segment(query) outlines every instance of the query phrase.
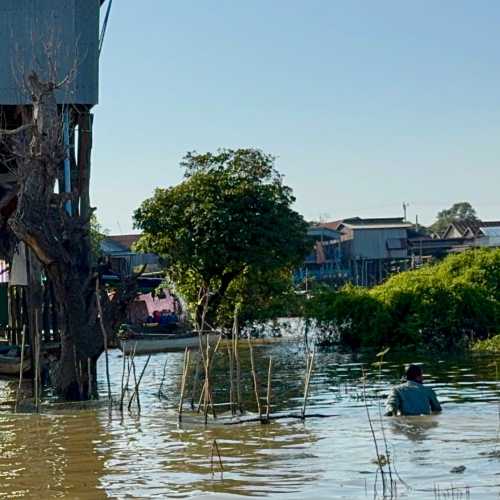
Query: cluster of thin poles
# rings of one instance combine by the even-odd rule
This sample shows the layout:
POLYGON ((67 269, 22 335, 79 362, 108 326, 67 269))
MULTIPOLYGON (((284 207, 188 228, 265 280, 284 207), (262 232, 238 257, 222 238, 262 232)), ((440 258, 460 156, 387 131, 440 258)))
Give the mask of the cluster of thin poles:
MULTIPOLYGON (((197 357, 191 355, 191 351, 187 347, 184 353, 178 409, 178 422, 182 421, 187 391, 189 384, 188 379, 193 372, 191 391, 191 411, 202 414, 206 425, 210 414, 214 419, 218 418, 216 407, 222 406, 228 407, 233 417, 245 415, 245 407, 242 392, 242 372, 240 358, 240 342, 237 311, 235 312, 233 324, 231 340, 227 342, 229 401, 216 404, 214 400, 213 368, 216 355, 221 345, 222 335, 218 335, 217 341, 212 345, 210 339, 212 331, 200 332, 197 357), (191 361, 195 357, 194 370, 191 361), (199 391, 200 377, 202 385, 199 391)), ((234 420, 230 423, 259 421, 263 424, 278 418, 296 418, 305 419, 311 379, 314 366, 315 355, 314 351, 307 353, 304 381, 304 389, 303 404, 299 415, 294 414, 272 415, 272 386, 273 358, 269 357, 265 395, 261 396, 255 361, 254 353, 251 338, 247 337, 253 393, 259 417, 234 420)), ((159 392, 161 397, 164 377, 163 376, 159 392)))
POLYGON ((129 398, 127 405, 128 412, 130 412, 135 401, 137 407, 137 411, 140 413, 141 409, 140 396, 140 385, 150 361, 151 357, 151 353, 148 357, 145 362, 138 377, 135 361, 137 343, 135 345, 133 351, 129 356, 123 355, 122 373, 121 380, 121 388, 119 406, 120 411, 123 412, 125 405, 125 401, 127 394, 129 398))

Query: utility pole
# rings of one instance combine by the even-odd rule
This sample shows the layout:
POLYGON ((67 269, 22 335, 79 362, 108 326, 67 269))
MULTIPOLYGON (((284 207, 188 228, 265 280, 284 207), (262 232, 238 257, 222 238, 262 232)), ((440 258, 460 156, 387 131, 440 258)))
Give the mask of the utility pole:
POLYGON ((404 220, 406 223, 407 219, 407 208, 408 208, 410 204, 406 202, 403 202, 402 206, 403 208, 404 216, 404 220))

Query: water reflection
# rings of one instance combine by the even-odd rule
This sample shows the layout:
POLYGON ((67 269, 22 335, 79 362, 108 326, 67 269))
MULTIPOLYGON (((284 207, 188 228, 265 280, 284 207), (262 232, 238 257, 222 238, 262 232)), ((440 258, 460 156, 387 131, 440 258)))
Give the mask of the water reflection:
POLYGON ((436 430, 439 425, 439 416, 415 416, 413 417, 394 417, 389 420, 389 426, 392 433, 396 435, 400 434, 406 436, 411 441, 420 443, 431 437, 431 431, 436 430))
MULTIPOLYGON (((186 414, 181 427, 176 424, 176 408, 183 354, 161 354, 152 358, 141 387, 142 414, 110 412, 105 407, 83 410, 49 407, 40 415, 15 415, 10 412, 0 413, 0 498, 170 498, 208 495, 295 498, 371 498, 376 469, 374 448, 366 417, 367 404, 373 419, 377 438, 382 439, 379 411, 392 384, 398 383, 408 362, 424 362, 427 383, 433 386, 444 405, 443 416, 382 419, 389 450, 399 474, 412 489, 407 492, 401 484, 399 490, 411 498, 435 498, 429 491, 436 485, 443 489, 453 484, 472 486, 471 495, 475 498, 493 498, 500 490, 496 488, 498 467, 498 411, 499 389, 491 357, 469 356, 439 360, 417 356, 389 354, 380 370, 372 365, 374 356, 320 351, 311 383, 310 411, 334 417, 307 421, 281 420, 269 424, 222 425, 222 420, 205 428, 197 415, 186 414), (214 438, 218 443, 224 468, 222 478, 216 462, 212 476, 211 454, 214 438), (166 375, 164 389, 167 399, 157 397, 165 365, 166 375), (363 370, 368 376, 365 399, 361 380, 363 370), (467 468, 458 476, 449 470, 463 464, 467 468)), ((299 411, 302 403, 305 356, 300 345, 274 346, 256 348, 259 380, 265 385, 268 357, 273 356, 273 411, 299 411)), ((221 353, 215 363, 216 401, 227 401, 227 358, 221 353)), ((243 390, 247 411, 255 412, 247 351, 242 351, 243 390)), ((118 352, 112 352, 110 358, 113 390, 119 392, 122 360, 118 352)), ((13 387, 0 380, 0 400, 13 400, 13 387)), ((137 363, 139 372, 147 358, 139 358, 137 363)))
POLYGON ((182 426, 154 417, 138 426, 134 419, 128 417, 123 420, 117 418, 112 424, 112 440, 105 445, 112 458, 104 464, 108 473, 101 479, 109 492, 121 490, 123 477, 128 477, 130 492, 133 496, 144 494, 144 484, 150 489, 169 492, 169 496, 184 496, 195 491, 208 491, 261 496, 267 491, 292 491, 316 479, 319 471, 303 467, 304 461, 313 461, 314 457, 310 450, 311 446, 317 439, 314 433, 300 424, 275 422, 265 426, 250 424, 235 426, 217 424, 207 428, 196 424, 193 418, 185 420, 182 426), (223 465, 223 480, 220 479, 218 462, 211 468, 211 453, 213 440, 217 440, 223 465), (270 478, 270 470, 274 472, 270 478))
POLYGON ((77 415, 1 415, 0 420, 0 496, 10 498, 106 498, 105 492, 99 486, 98 479, 103 473, 102 458, 97 456, 93 444, 93 438, 100 433, 95 412, 83 412, 77 415))

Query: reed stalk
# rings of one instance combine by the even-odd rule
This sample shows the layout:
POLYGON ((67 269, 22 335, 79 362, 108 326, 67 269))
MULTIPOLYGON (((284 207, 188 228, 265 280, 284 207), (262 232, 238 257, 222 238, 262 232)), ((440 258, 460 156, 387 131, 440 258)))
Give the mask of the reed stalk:
POLYGON ((385 497, 387 489, 385 474, 379 449, 378 443, 374 429, 373 424, 369 410, 367 401, 366 396, 366 374, 363 368, 362 378, 363 386, 363 398, 368 421, 370 430, 376 453, 377 461, 381 476, 383 488, 383 497, 385 497))
MULTIPOLYGON (((382 435, 384 446, 389 477, 390 484, 390 488, 391 496, 393 493, 393 487, 395 483, 393 479, 392 469, 390 455, 387 438, 386 439, 385 429, 383 421, 382 404, 381 400, 382 399, 378 398, 378 406, 379 424, 382 435)), ((389 347, 376 355, 379 359, 378 363, 378 381, 380 386, 382 379, 382 375, 381 371, 385 354, 389 351, 389 347)))

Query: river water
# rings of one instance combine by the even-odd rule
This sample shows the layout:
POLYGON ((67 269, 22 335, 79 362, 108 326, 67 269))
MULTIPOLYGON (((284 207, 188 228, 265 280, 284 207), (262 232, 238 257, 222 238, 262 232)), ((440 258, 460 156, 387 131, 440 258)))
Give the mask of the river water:
MULTIPOLYGON (((500 498, 500 447, 498 438, 499 404, 500 393, 493 356, 476 356, 424 358, 418 355, 387 355, 381 370, 371 364, 374 356, 317 352, 307 412, 329 416, 302 421, 291 419, 277 420, 267 425, 256 423, 225 425, 229 416, 223 413, 206 427, 199 415, 187 412, 180 426, 177 422, 177 408, 183 353, 154 354, 145 372, 140 391, 141 414, 135 405, 123 414, 104 405, 84 409, 52 405, 43 408, 41 414, 15 413, 6 405, 0 415, 0 498, 60 498, 83 499, 118 498, 213 498, 268 497, 290 499, 374 498, 382 496, 382 484, 366 410, 368 406, 381 453, 390 452, 394 498, 500 498), (400 380, 406 362, 424 362, 427 383, 434 387, 443 405, 443 414, 437 416, 402 418, 380 418, 380 405, 392 384, 400 380), (211 467, 211 454, 214 438, 219 446, 223 467, 222 475, 217 457, 211 467), (158 393, 165 369, 166 376, 161 398, 158 393), (366 391, 363 395, 362 369, 366 371, 366 391), (461 473, 450 472, 457 467, 465 468, 461 473), (381 423, 387 443, 383 441, 381 423)), ((302 345, 286 343, 256 347, 255 352, 263 394, 266 383, 268 358, 273 357, 273 413, 299 411, 302 405, 305 354, 302 345)), ((228 401, 227 358, 221 352, 216 359, 214 385, 217 402, 228 401)), ((248 413, 255 412, 247 351, 242 351, 243 391, 248 413)), ((121 381, 122 359, 119 351, 110 351, 112 390, 118 394, 121 381)), ((0 401, 12 400, 14 390, 11 383, 0 381, 0 401)), ((136 357, 138 372, 142 369, 147 357, 136 357)), ((105 381, 101 375, 100 388, 103 398, 106 393, 105 381)), ((98 372, 105 373, 102 361, 98 372)), ((189 386, 187 402, 192 398, 189 386)))

